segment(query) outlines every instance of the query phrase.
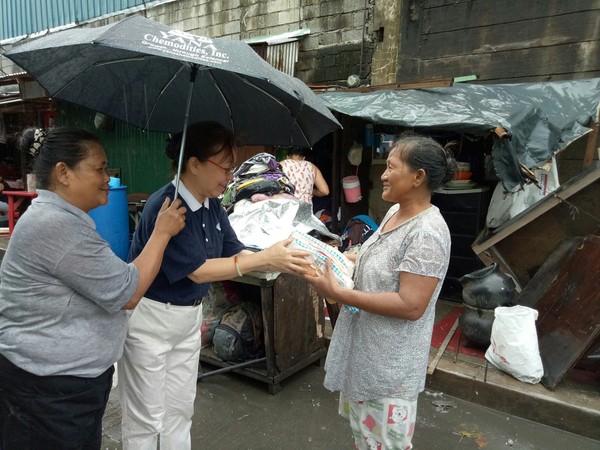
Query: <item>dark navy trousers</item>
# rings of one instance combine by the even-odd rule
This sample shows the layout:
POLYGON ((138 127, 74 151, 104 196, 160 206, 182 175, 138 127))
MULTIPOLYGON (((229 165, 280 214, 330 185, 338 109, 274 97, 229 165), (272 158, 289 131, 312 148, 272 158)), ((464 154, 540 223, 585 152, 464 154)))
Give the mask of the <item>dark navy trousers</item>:
POLYGON ((71 376, 37 376, 19 368, 0 354, 0 450, 97 450, 101 449, 102 431, 102 420, 112 385, 113 365, 97 378, 86 378, 71 376))

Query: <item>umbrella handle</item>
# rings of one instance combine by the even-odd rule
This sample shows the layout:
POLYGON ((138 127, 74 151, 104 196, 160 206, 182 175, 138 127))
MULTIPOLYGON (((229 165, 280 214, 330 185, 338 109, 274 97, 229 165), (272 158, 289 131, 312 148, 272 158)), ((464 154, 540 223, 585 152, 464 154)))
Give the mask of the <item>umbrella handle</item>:
POLYGON ((187 135, 187 128, 189 120, 189 115, 191 107, 192 96, 198 67, 196 64, 192 64, 191 68, 190 79, 190 83, 189 87, 185 114, 180 148, 179 155, 177 171, 175 183, 175 192, 174 196, 173 201, 178 198, 180 177, 182 168, 184 151, 187 135))

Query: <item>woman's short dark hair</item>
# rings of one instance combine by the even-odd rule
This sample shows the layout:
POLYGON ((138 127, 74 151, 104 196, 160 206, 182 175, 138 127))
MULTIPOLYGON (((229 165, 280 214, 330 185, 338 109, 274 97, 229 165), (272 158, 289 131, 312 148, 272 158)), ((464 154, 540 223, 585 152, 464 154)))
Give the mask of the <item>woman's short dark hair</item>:
MULTIPOLYGON (((191 157, 195 157, 202 162, 219 153, 225 150, 228 157, 232 154, 236 147, 236 136, 228 129, 218 122, 210 121, 204 121, 189 125, 187 129, 183 157, 182 172, 186 172, 187 162, 191 157)), ((165 149, 165 153, 168 158, 172 160, 172 167, 173 171, 177 171, 180 150, 183 133, 179 132, 172 137, 168 142, 165 149)))
POLYGON ((287 150, 287 155, 289 156, 293 155, 297 155, 305 157, 309 155, 310 150, 308 148, 302 147, 288 147, 287 150))
POLYGON ((398 157, 414 170, 423 169, 426 175, 427 185, 430 191, 434 191, 447 182, 453 179, 457 169, 457 164, 451 151, 448 146, 444 147, 432 138, 414 134, 402 135, 394 142, 392 151, 397 151, 398 157))
POLYGON ((93 142, 100 144, 98 137, 87 130, 63 127, 52 128, 45 131, 34 127, 24 129, 20 136, 17 144, 19 149, 25 157, 26 165, 31 168, 36 177, 36 186, 41 189, 47 189, 51 186, 53 172, 56 165, 61 162, 70 168, 74 168, 78 163, 87 158, 89 149, 84 143, 93 142))

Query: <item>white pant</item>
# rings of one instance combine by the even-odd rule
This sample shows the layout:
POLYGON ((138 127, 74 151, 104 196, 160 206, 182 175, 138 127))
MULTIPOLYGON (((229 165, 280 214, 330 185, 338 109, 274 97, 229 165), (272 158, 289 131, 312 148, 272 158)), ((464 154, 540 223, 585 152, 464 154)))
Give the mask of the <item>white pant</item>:
POLYGON ((123 355, 118 364, 119 389, 122 412, 122 441, 124 450, 156 450, 158 435, 160 435, 160 450, 185 450, 191 448, 190 430, 194 407, 201 342, 200 329, 202 318, 202 306, 194 307, 175 306, 143 298, 130 316, 123 355))

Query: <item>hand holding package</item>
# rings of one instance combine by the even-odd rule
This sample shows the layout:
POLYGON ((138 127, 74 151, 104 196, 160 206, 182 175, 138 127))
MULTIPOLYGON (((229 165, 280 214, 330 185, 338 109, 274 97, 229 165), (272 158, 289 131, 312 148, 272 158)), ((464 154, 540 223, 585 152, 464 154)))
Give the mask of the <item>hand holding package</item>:
POLYGON ((345 288, 352 289, 354 285, 352 278, 354 267, 354 263, 336 249, 329 245, 307 234, 298 231, 294 231, 289 235, 294 240, 287 246, 289 248, 305 250, 310 252, 311 264, 315 270, 323 272, 326 270, 326 264, 329 258, 332 263, 332 270, 340 286, 345 288))

